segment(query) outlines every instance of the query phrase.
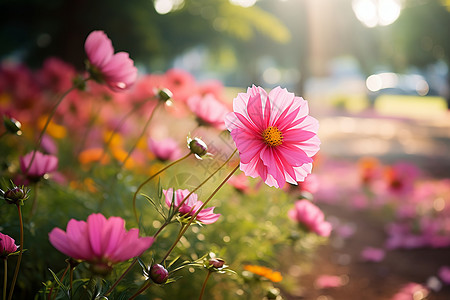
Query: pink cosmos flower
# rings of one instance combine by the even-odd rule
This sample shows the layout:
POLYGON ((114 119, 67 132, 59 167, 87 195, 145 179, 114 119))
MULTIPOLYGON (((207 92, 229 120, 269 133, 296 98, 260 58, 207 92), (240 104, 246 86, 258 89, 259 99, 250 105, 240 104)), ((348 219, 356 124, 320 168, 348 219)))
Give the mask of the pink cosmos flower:
POLYGON ((119 217, 111 217, 107 220, 102 214, 98 213, 89 215, 87 222, 72 219, 68 222, 66 232, 58 228, 54 228, 49 234, 50 243, 61 252, 74 259, 86 261, 92 265, 96 270, 110 270, 114 264, 121 262, 140 255, 154 243, 154 237, 139 237, 139 230, 135 228, 128 231, 125 228, 125 221, 119 217))
POLYGON ((119 52, 114 55, 114 49, 111 41, 103 31, 94 31, 90 33, 85 42, 85 49, 89 62, 96 70, 95 71, 100 73, 99 81, 104 81, 113 91, 123 91, 133 85, 137 77, 137 69, 134 65, 133 60, 129 58, 129 54, 125 52, 119 52))
POLYGON ((439 277, 443 282, 444 283, 448 285, 450 284, 450 267, 448 266, 443 266, 439 269, 438 273, 439 277))
POLYGON ((377 262, 379 262, 383 260, 385 256, 385 252, 383 249, 370 247, 365 247, 361 253, 361 258, 366 261, 377 262))
MULTIPOLYGON (((193 216, 199 209, 203 204, 200 200, 199 202, 197 194, 193 193, 179 208, 179 212, 181 216, 186 215, 193 216)), ((166 204, 170 207, 174 199, 174 206, 178 207, 185 197, 190 193, 187 189, 183 190, 179 189, 174 192, 172 188, 166 190, 162 190, 165 196, 165 200, 166 204)), ((210 207, 212 208, 202 209, 195 219, 205 224, 211 224, 217 221, 221 214, 212 213, 215 207, 210 207)))
POLYGON ((19 246, 15 245, 15 240, 9 236, 1 233, 0 231, 0 258, 6 258, 8 255, 17 251, 18 247, 19 246))
POLYGON ((179 147, 177 142, 174 139, 170 138, 166 138, 162 140, 157 141, 149 137, 148 141, 148 145, 153 154, 159 159, 163 161, 170 160, 175 160, 181 157, 181 151, 179 147))
POLYGON ((35 180, 39 179, 46 174, 52 172, 56 170, 58 166, 58 157, 51 155, 46 155, 38 151, 36 151, 34 159, 30 167, 29 168, 33 155, 33 151, 20 158, 20 165, 22 173, 26 175, 28 179, 35 180))
POLYGON ((208 94, 204 96, 197 95, 190 97, 187 102, 188 106, 192 112, 196 115, 200 124, 204 123, 213 127, 220 130, 224 130, 225 128, 224 118, 225 118, 229 111, 227 107, 219 101, 211 94, 208 94))
POLYGON ((343 285, 341 278, 339 276, 329 275, 320 275, 317 279, 316 278, 315 285, 318 289, 335 288, 339 287, 343 285))
POLYGON ((247 89, 247 93, 239 93, 233 102, 233 111, 226 115, 225 123, 239 151, 241 163, 240 168, 247 176, 255 177, 260 176, 267 185, 282 188, 286 182, 296 185, 298 181, 303 181, 307 175, 311 173, 313 157, 319 150, 320 141, 317 136, 318 126, 318 120, 308 115, 309 110, 307 102, 303 98, 298 97, 284 89, 276 87, 268 95, 262 87, 253 86, 247 89))
POLYGON ((324 215, 322 211, 314 204, 307 200, 299 200, 295 202, 295 207, 288 212, 288 216, 293 220, 305 226, 310 230, 316 233, 321 236, 327 237, 331 234, 332 227, 331 223, 324 220, 324 215))
POLYGON ((61 93, 66 91, 71 88, 73 84, 73 80, 76 74, 75 68, 71 65, 55 57, 50 57, 44 61, 42 69, 40 70, 38 78, 43 86, 48 89, 56 93, 61 93))

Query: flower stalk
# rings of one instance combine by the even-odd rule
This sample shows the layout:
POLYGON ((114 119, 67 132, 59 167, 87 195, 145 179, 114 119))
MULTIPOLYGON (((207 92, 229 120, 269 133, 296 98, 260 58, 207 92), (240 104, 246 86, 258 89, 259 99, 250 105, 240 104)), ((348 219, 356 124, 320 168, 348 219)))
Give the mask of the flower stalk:
POLYGON ((175 241, 167 252, 163 259, 161 261, 161 265, 165 261, 170 254, 178 243, 181 238, 189 227, 193 222, 201 211, 209 202, 228 180, 237 170, 238 169, 240 164, 237 164, 236 166, 221 183, 213 192, 207 199, 203 204, 190 219, 187 224, 182 227, 182 229, 180 233, 175 241))
POLYGON ((148 127, 151 121, 155 114, 155 113, 159 107, 163 102, 158 102, 158 103, 154 109, 152 111, 143 128, 140 134, 135 143, 132 147, 127 154, 120 167, 121 170, 126 164, 126 163, 131 156, 138 144, 147 130, 148 127))
MULTIPOLYGON (((51 120, 55 114, 57 109, 65 97, 72 91, 78 87, 74 84, 73 86, 63 93, 56 103, 53 107, 45 123, 43 128, 40 133, 37 143, 33 151, 33 155, 32 156, 29 164, 26 170, 25 175, 27 175, 29 170, 32 165, 35 158, 36 153, 41 144, 43 136, 47 129, 49 125, 51 120)), ((84 80, 85 83, 89 78, 84 80)))
POLYGON ((24 241, 23 224, 21 206, 20 204, 16 204, 18 211, 19 222, 20 230, 20 249, 17 261, 16 266, 13 277, 8 298, 10 300, 12 299, 14 289, 17 279, 20 267, 20 265, 23 253, 23 245, 24 241))
POLYGON ((211 270, 208 270, 208 272, 202 286, 201 293, 200 292, 199 300, 202 300, 205 290, 207 282, 212 272, 211 270))
POLYGON ((139 218, 137 213, 136 202, 136 198, 140 190, 149 182, 154 178, 172 166, 180 162, 189 157, 192 153, 193 152, 189 152, 189 153, 177 160, 171 163, 157 172, 151 176, 146 180, 142 183, 140 185, 137 189, 133 196, 133 209, 135 217, 137 223, 139 223, 139 218))

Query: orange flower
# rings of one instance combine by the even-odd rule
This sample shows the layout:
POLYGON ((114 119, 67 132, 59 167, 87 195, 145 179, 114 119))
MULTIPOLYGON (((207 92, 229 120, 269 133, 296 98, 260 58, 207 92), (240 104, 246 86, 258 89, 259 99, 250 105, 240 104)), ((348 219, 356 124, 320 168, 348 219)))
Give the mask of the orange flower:
POLYGON ((246 270, 257 275, 259 275, 268 279, 272 281, 273 282, 279 282, 282 280, 282 276, 280 272, 271 270, 272 269, 263 266, 251 265, 245 265, 244 268, 246 270))
POLYGON ((101 164, 106 164, 109 160, 107 156, 103 154, 103 149, 101 148, 92 148, 83 151, 79 154, 78 158, 81 164, 84 164, 82 165, 88 164, 92 162, 99 161, 101 158, 101 164))

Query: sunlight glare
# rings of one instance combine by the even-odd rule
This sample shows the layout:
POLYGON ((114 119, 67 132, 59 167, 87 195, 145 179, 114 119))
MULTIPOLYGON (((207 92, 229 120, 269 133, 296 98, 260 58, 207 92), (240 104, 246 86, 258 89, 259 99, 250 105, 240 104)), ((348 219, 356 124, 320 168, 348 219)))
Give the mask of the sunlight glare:
POLYGON ((258 1, 256 0, 229 0, 231 4, 232 4, 244 7, 250 7, 254 5, 258 1))
POLYGON ((401 9, 401 5, 400 0, 353 0, 352 7, 357 18, 366 26, 371 28, 377 26, 386 26, 391 24, 396 21, 400 14, 401 9))

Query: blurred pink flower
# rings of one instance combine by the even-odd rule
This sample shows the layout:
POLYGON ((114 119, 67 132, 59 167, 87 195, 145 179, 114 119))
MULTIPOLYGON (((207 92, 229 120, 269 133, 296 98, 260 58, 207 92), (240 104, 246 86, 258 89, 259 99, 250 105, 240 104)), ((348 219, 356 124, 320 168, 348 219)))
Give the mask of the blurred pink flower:
POLYGON ((34 159, 30 167, 30 165, 33 155, 33 151, 20 158, 20 165, 22 173, 30 180, 37 180, 46 174, 52 172, 56 170, 58 166, 58 158, 53 155, 46 155, 38 151, 36 151, 34 159))
POLYGON ((205 124, 213 127, 220 130, 224 130, 225 128, 224 118, 229 112, 228 108, 220 102, 211 94, 204 95, 206 96, 195 95, 189 98, 187 102, 188 106, 192 112, 196 115, 198 120, 200 124, 205 124))
POLYGON ((140 255, 154 243, 154 237, 139 237, 139 230, 134 228, 127 232, 125 228, 125 221, 119 217, 111 217, 107 220, 102 214, 98 213, 89 215, 87 222, 72 219, 68 222, 66 232, 58 228, 54 228, 49 234, 50 243, 61 252, 74 259, 86 261, 92 265, 96 271, 109 271, 115 263, 121 262, 140 255))
POLYGON ((91 65, 95 68, 94 73, 99 72, 100 78, 94 78, 105 82, 113 91, 121 91, 129 88, 136 81, 137 75, 137 69, 134 65, 133 60, 129 58, 129 54, 125 52, 119 52, 115 54, 111 41, 103 31, 94 31, 90 33, 85 42, 85 50, 91 65))
POLYGON ((385 252, 383 249, 370 247, 367 247, 363 249, 361 253, 361 258, 366 261, 377 262, 379 262, 383 260, 385 256, 385 252))
MULTIPOLYGON (((183 216, 187 215, 192 216, 196 213, 203 204, 200 200, 199 202, 197 194, 193 193, 179 208, 179 215, 183 216)), ((187 189, 183 190, 179 189, 174 192, 172 188, 167 190, 163 190, 165 197, 165 201, 169 208, 172 204, 172 200, 174 207, 178 207, 185 197, 190 193, 187 189)), ((195 219, 205 224, 211 224, 217 221, 220 216, 220 214, 213 213, 214 207, 211 207, 206 209, 202 209, 195 219)))
POLYGON ((318 176, 314 174, 309 174, 302 182, 298 182, 299 189, 302 191, 304 191, 312 194, 316 193, 319 189, 319 187, 320 185, 318 176))
POLYGON ((438 273, 439 277, 442 281, 444 283, 448 285, 449 283, 450 285, 450 267, 448 266, 443 266, 439 269, 438 273))
POLYGON ((320 208, 315 205, 307 200, 299 200, 295 202, 295 207, 288 212, 288 216, 293 220, 301 224, 306 226, 310 230, 316 233, 321 236, 327 237, 331 234, 332 227, 331 223, 324 220, 324 215, 320 208))
POLYGON ((15 240, 9 236, 1 233, 0 231, 0 258, 4 259, 5 258, 10 254, 16 252, 19 246, 15 245, 15 240))
POLYGON ((229 130, 239 152, 241 161, 241 169, 247 176, 256 177, 260 176, 267 185, 282 188, 286 182, 296 185, 298 181, 303 181, 307 175, 311 173, 313 157, 319 150, 320 141, 317 136, 318 126, 318 120, 308 115, 309 111, 307 102, 303 98, 298 97, 284 89, 276 86, 268 95, 262 87, 253 86, 247 89, 247 93, 239 93, 232 103, 234 112, 230 112, 225 119, 226 126, 229 130))
POLYGON ((387 191, 393 194, 398 195, 403 195, 412 193, 414 189, 414 185, 416 180, 419 175, 419 171, 418 167, 413 164, 404 162, 400 162, 390 166, 386 167, 385 172, 385 178, 387 191))
POLYGON ((170 138, 166 138, 158 141, 151 138, 149 138, 148 141, 148 145, 151 151, 158 159, 163 161, 170 160, 175 160, 181 157, 181 151, 178 144, 174 139, 170 138))
POLYGON ((249 189, 250 189, 248 177, 243 173, 238 174, 240 175, 234 175, 226 182, 235 188, 237 190, 245 194, 246 193, 248 193, 249 189))
POLYGON ((410 300, 419 299, 417 300, 425 299, 429 292, 427 288, 420 284, 411 282, 407 284, 403 285, 399 292, 398 292, 390 299, 393 300, 410 300))
POLYGON ((341 278, 339 276, 329 275, 320 275, 315 281, 315 285, 318 289, 335 288, 339 287, 343 285, 341 278))
POLYGON ((48 89, 56 93, 61 93, 66 91, 71 88, 73 84, 73 80, 76 74, 75 68, 71 65, 55 57, 51 57, 44 60, 43 66, 38 75, 38 78, 43 86, 48 89))
POLYGON ((195 94, 196 90, 196 86, 197 86, 195 78, 188 72, 184 70, 180 69, 169 69, 165 74, 165 88, 168 88, 173 94, 173 99, 176 101, 186 102, 189 97, 195 94))

